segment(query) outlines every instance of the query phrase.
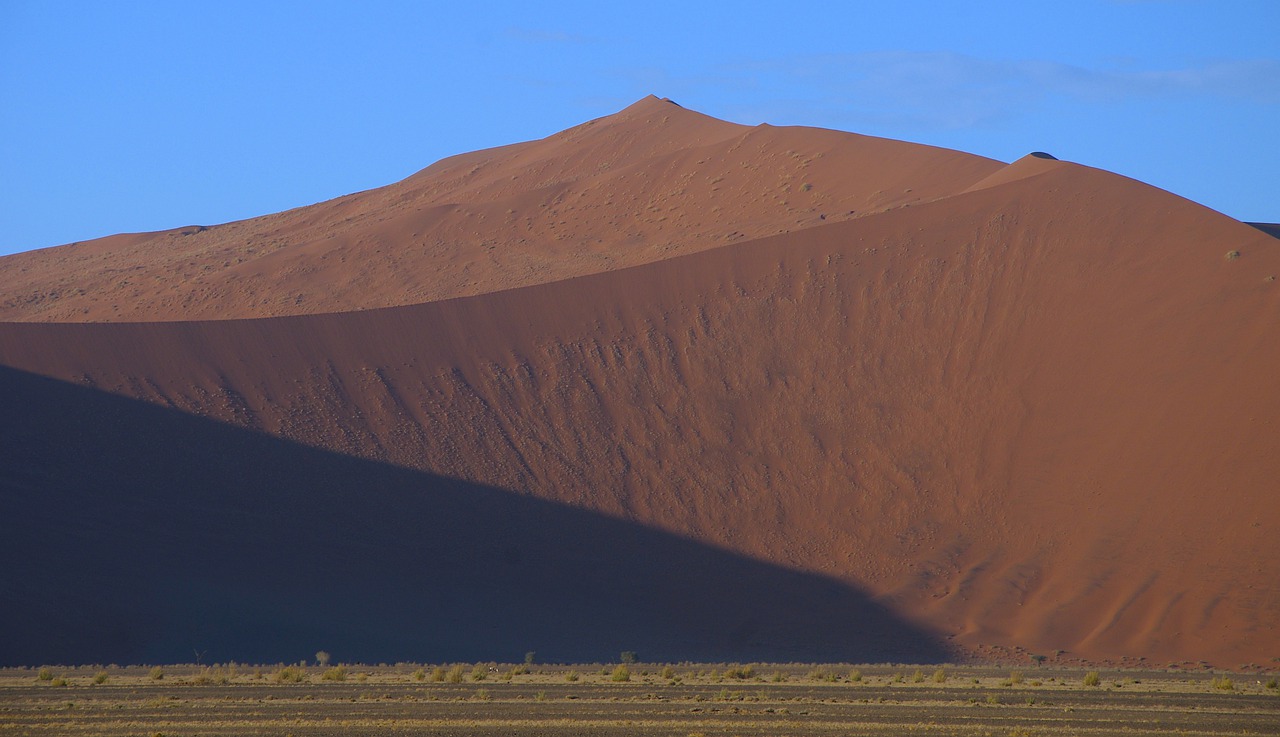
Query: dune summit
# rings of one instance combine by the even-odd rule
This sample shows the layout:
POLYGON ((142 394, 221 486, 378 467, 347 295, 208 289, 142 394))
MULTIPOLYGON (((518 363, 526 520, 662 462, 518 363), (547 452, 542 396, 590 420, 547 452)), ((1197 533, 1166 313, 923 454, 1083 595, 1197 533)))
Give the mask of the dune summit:
POLYGON ((728 124, 651 97, 624 110, 541 140, 450 158, 386 188, 240 223, 103 239, 0 259, 4 565, 1 662, 188 659, 193 648, 216 660, 296 660, 324 646, 347 660, 511 659, 535 649, 548 658, 610 658, 623 648, 662 658, 906 660, 1045 657, 1099 662, 1262 665, 1280 656, 1280 502, 1280 390, 1280 244, 1267 233, 1140 182, 1035 152, 1009 165, 968 154, 826 130, 728 124))

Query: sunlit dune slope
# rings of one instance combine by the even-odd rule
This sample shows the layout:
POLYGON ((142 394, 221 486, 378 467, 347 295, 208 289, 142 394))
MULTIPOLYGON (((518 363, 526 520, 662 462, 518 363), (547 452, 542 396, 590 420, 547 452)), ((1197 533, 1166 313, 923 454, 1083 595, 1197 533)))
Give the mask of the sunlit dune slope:
POLYGON ((142 321, 243 318, 331 312, 411 304, 559 280, 668 258, 753 238, 856 217, 952 194, 1000 168, 999 162, 957 152, 827 130, 735 125, 650 97, 618 113, 540 140, 448 158, 398 183, 287 212, 211 227, 186 227, 160 233, 120 235, 0 259, 0 321, 142 321))
MULTIPOLYGON (((911 204, 894 191, 910 146, 814 130, 738 129, 650 100, 596 125, 662 126, 656 110, 689 117, 699 145, 719 152, 761 138, 797 137, 780 152, 719 182, 741 196, 775 186, 785 150, 808 151, 814 168, 748 234, 727 240, 716 218, 690 209, 669 233, 690 233, 679 248, 611 241, 612 267, 581 269, 590 249, 570 255, 566 240, 539 244, 557 255, 530 287, 385 309, 225 322, 0 325, 0 361, 9 366, 143 400, 325 449, 500 488, 656 528, 754 558, 847 581, 905 619, 969 652, 1023 651, 1097 660, 1206 661, 1233 666, 1280 657, 1280 486, 1280 285, 1280 249, 1272 236, 1178 197, 1105 171, 1033 156, 1005 167, 931 149, 916 151, 920 167, 943 166, 936 184, 914 181, 911 204), (854 215, 815 222, 795 203, 828 192, 854 215), (851 158, 828 140, 850 142, 883 169, 848 172, 818 163, 851 158)), ((483 153, 444 162, 407 181, 452 181, 450 191, 501 204, 510 175, 485 176, 483 153)), ((650 141, 635 157, 671 156, 671 174, 642 186, 672 193, 705 153, 669 152, 650 141)), ((593 140, 587 126, 553 137, 560 161, 588 169, 613 146, 575 156, 574 141, 593 140)), ((501 161, 536 170, 540 142, 506 149, 501 161)), ((526 283, 482 265, 489 287, 526 283)), ((626 157, 606 162, 617 178, 629 170, 626 157)), ((545 215, 536 221, 544 236, 559 219, 545 215)), ((513 224, 507 237, 533 238, 513 224)))

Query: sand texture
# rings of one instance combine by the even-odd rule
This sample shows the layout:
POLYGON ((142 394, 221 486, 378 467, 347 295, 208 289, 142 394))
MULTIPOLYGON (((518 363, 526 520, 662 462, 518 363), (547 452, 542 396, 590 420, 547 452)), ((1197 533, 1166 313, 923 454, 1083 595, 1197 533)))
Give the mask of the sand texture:
POLYGON ((327 636, 405 659, 435 659, 449 637, 403 634, 438 615, 459 628, 486 613, 455 657, 484 657, 485 632, 510 632, 502 647, 546 650, 537 637, 578 658, 630 636, 672 658, 808 658, 829 643, 842 660, 1039 654, 1096 661, 1264 663, 1280 656, 1280 318, 1280 242, 1267 233, 1140 182, 1077 164, 1032 155, 1008 165, 956 152, 826 130, 735 126, 649 97, 626 110, 546 139, 447 159, 397 184, 295 211, 204 229, 114 237, 0 259, 3 501, 5 627, 30 634, 0 661, 39 661, 52 629, 41 608, 64 600, 89 609, 105 631, 87 634, 80 615, 57 620, 70 651, 116 637, 118 657, 183 651, 191 638, 270 651, 226 654, 221 660, 275 657, 270 633, 298 627, 297 648, 327 636), (147 627, 135 602, 161 601, 173 579, 192 597, 147 627), (327 593, 345 586, 362 592, 360 613, 326 611, 327 593), (138 571, 124 603, 83 594, 138 571), (586 579, 635 616, 571 593, 586 579), (180 629, 192 616, 209 620, 201 636, 180 629), (432 613, 440 598, 475 606, 432 613))

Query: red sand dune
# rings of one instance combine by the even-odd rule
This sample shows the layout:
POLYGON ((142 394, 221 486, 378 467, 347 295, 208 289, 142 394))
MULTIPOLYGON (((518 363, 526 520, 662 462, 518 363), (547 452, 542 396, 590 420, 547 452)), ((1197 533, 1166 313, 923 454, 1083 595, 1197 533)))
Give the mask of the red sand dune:
POLYGON ((640 264, 827 222, 843 220, 948 195, 1001 168, 998 162, 956 152, 832 131, 731 125, 650 96, 617 114, 536 141, 448 158, 397 184, 274 215, 206 228, 195 226, 157 233, 124 235, 7 257, 0 262, 0 321, 145 321, 242 318, 344 311, 418 303, 552 281, 640 264))
POLYGON ((0 259, 5 324, 0 324, 0 364, 355 457, 477 483, 667 532, 754 560, 847 583, 913 627, 980 658, 1028 652, 1098 661, 1261 663, 1280 657, 1280 427, 1280 284, 1280 242, 1263 232, 1143 183, 1076 164, 1031 155, 1008 166, 965 154, 817 129, 731 126, 650 97, 617 114, 539 141, 447 159, 400 183, 311 207, 196 232, 116 237, 0 259))

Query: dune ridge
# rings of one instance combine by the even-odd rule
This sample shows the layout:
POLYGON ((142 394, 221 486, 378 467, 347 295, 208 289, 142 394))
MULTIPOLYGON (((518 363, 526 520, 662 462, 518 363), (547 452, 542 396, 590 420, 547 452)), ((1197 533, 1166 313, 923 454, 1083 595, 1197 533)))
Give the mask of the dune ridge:
MULTIPOLYGON (((1034 155, 1003 166, 928 149, 911 159, 945 172, 935 187, 916 185, 913 199, 750 237, 700 241, 674 253, 479 294, 337 313, 228 320, 0 323, 0 363, 340 454, 500 489, 670 533, 759 561, 844 582, 963 656, 992 657, 1034 653, 1097 662, 1246 664, 1280 656, 1276 478, 1280 478, 1280 394, 1273 386, 1279 364, 1280 250, 1269 235, 1174 195, 1108 172, 1034 155)), ((794 128, 810 152, 837 138, 859 149, 858 159, 885 161, 887 179, 904 172, 900 143, 794 128)), ((423 171, 423 180, 455 179, 454 190, 508 187, 506 176, 467 178, 479 155, 464 155, 423 171)), ((709 146, 767 138, 758 151, 773 151, 775 131, 734 128, 697 116, 688 126, 709 146)), ((645 167, 615 175, 669 183, 669 151, 628 132, 645 167)), ((586 144, 579 168, 614 148, 589 149, 607 119, 557 136, 559 162, 586 144)), ((648 99, 618 115, 617 125, 657 126, 669 103, 648 99)), ((538 143, 514 146, 502 156, 550 160, 538 143)), ((689 200, 686 212, 709 211, 714 200, 689 200)), ((846 186, 865 195, 875 171, 846 186)))
POLYGON ((157 233, 124 235, 11 256, 0 261, 4 291, 0 301, 0 321, 157 321, 242 318, 333 312, 420 303, 552 281, 654 261, 738 241, 877 212, 953 193, 1002 166, 995 161, 957 152, 820 129, 736 126, 650 96, 615 114, 536 141, 451 157, 392 185, 277 214, 212 227, 190 226, 157 233))

